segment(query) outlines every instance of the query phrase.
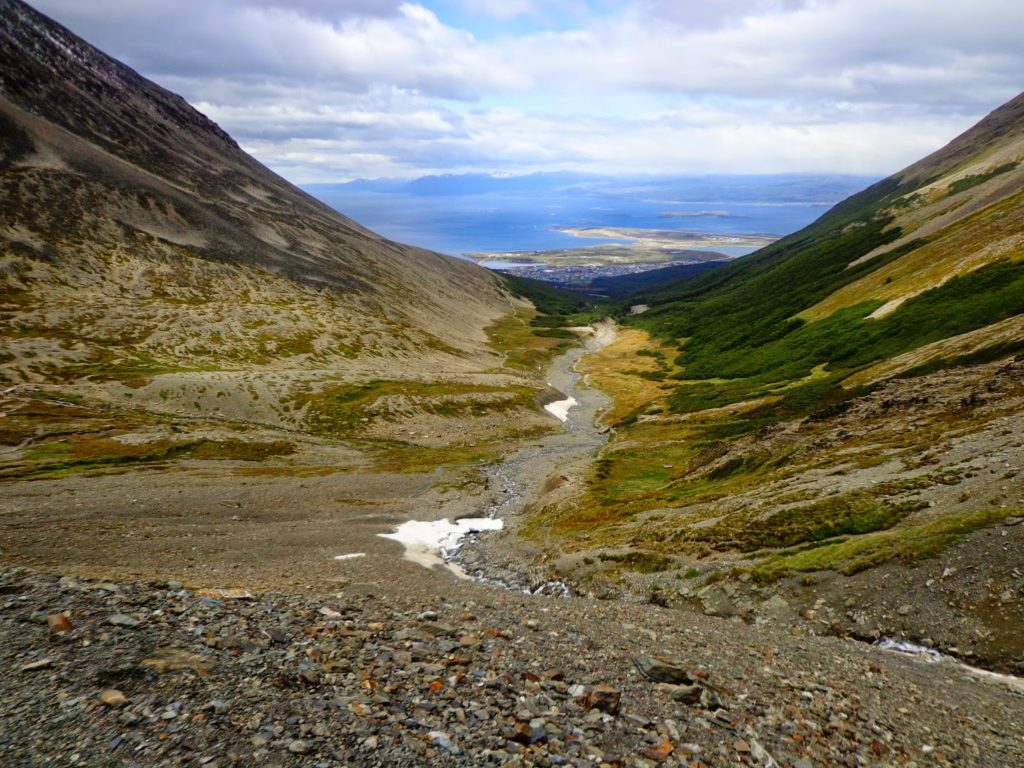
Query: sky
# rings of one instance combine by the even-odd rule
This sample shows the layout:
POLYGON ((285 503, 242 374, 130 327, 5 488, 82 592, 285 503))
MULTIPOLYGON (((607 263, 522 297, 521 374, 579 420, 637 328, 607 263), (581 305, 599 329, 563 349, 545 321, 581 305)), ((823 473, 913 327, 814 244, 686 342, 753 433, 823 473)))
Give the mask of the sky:
POLYGON ((1024 88, 1024 3, 1019 0, 558 0, 82 0, 29 0, 38 8, 93 44, 182 96, 232 134, 244 149, 296 184, 468 172, 511 174, 564 170, 618 175, 811 172, 886 175, 933 151, 1024 88))

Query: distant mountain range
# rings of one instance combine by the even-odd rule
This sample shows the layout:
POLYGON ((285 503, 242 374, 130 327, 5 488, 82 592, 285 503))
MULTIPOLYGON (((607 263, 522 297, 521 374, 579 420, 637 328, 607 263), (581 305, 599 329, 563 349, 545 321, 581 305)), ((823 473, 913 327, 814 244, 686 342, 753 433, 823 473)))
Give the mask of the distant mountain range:
POLYGON ((501 176, 482 173, 432 175, 410 180, 396 179, 360 179, 340 184, 309 184, 302 187, 315 196, 327 192, 360 192, 393 193, 429 196, 553 193, 586 197, 631 199, 655 197, 665 201, 694 202, 706 201, 807 203, 834 202, 844 198, 875 181, 878 177, 833 174, 712 175, 696 176, 646 176, 622 177, 566 172, 552 172, 510 176, 501 176))

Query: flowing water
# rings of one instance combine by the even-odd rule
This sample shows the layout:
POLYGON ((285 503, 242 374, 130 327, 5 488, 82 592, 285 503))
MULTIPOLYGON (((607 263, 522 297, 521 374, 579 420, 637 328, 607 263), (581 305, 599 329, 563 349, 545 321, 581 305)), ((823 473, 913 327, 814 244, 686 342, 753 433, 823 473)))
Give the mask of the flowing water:
POLYGON ((548 385, 565 395, 545 409, 564 424, 562 432, 531 441, 484 470, 488 491, 485 501, 472 519, 408 522, 395 533, 382 535, 399 541, 406 546, 406 557, 427 566, 443 563, 456 575, 531 593, 571 594, 569 586, 534 575, 515 557, 495 556, 502 549, 495 533, 507 527, 505 536, 514 537, 517 517, 551 474, 575 462, 588 462, 608 438, 596 424, 597 414, 609 404, 603 393, 584 384, 576 366, 583 355, 601 349, 614 339, 615 329, 612 322, 596 324, 585 344, 556 357, 547 373, 548 385))

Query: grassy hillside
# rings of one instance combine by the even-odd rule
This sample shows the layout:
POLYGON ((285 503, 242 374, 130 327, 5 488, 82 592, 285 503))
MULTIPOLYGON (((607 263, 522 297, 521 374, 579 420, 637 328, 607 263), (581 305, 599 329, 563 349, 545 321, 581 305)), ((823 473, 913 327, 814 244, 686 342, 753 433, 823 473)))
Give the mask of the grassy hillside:
MULTIPOLYGON (((619 318, 625 328, 615 344, 583 362, 590 380, 616 401, 604 418, 615 433, 580 493, 568 500, 540 504, 525 533, 572 577, 605 588, 653 590, 690 600, 723 577, 752 587, 803 573, 834 571, 849 574, 937 557, 1002 519, 1019 499, 1006 486, 1022 457, 1020 363, 1008 359, 1024 348, 1024 100, 1021 95, 934 155, 840 203, 812 225, 760 251, 689 280, 644 293, 648 311, 619 318)), ((1001 550, 989 551, 988 577, 1008 563, 1001 550)))

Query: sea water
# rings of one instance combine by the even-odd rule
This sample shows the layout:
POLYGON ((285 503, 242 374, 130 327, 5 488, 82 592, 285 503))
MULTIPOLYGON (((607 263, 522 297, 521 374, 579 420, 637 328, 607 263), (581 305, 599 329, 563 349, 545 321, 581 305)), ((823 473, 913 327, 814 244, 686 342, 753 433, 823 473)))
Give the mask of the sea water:
MULTIPOLYGON (((429 196, 392 192, 347 191, 332 189, 310 189, 325 203, 363 225, 391 239, 448 254, 529 252, 581 247, 626 241, 575 236, 559 230, 563 228, 633 228, 693 231, 720 234, 766 234, 782 236, 806 226, 831 207, 832 202, 785 202, 675 201, 668 199, 597 199, 593 197, 554 194, 534 195, 494 194, 429 196)), ((752 249, 731 248, 728 255, 737 256, 752 249)))

